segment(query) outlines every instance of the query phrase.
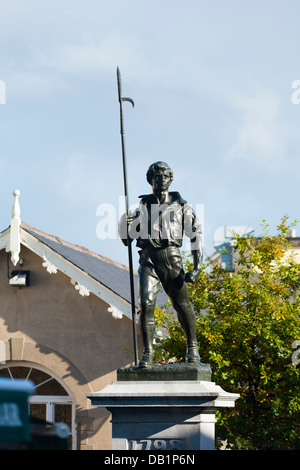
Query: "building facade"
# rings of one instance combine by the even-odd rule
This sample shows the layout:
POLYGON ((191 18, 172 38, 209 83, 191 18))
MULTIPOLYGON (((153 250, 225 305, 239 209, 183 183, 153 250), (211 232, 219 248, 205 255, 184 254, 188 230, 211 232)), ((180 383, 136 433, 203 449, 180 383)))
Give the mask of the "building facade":
POLYGON ((19 193, 15 192, 15 199, 10 227, 0 234, 0 377, 21 378, 33 381, 36 390, 30 400, 30 409, 33 416, 52 422, 66 422, 70 428, 70 449, 111 449, 111 430, 110 415, 106 410, 92 407, 86 395, 102 389, 116 379, 116 370, 133 362, 133 341, 128 270, 125 266, 33 228, 21 221, 18 199, 19 193))

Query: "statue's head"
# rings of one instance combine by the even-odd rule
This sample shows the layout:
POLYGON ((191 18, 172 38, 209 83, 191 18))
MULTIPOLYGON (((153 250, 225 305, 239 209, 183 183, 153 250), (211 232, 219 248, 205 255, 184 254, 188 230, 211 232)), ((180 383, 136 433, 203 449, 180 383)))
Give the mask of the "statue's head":
POLYGON ((173 180, 173 172, 172 170, 167 163, 160 161, 159 161, 150 165, 146 173, 147 181, 152 187, 153 184, 153 180, 156 174, 162 173, 169 174, 169 183, 170 185, 173 180))

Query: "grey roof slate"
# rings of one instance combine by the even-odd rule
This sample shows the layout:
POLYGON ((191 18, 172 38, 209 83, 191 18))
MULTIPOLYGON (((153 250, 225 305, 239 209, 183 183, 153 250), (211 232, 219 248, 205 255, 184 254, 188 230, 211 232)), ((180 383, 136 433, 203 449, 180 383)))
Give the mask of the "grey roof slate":
MULTIPOLYGON (((64 244, 42 235, 23 226, 23 229, 68 261, 78 268, 125 300, 131 303, 129 272, 127 268, 106 258, 98 256, 87 250, 80 250, 79 247, 74 248, 68 244, 64 244)), ((134 274, 135 292, 136 304, 137 306, 137 273, 134 274)))

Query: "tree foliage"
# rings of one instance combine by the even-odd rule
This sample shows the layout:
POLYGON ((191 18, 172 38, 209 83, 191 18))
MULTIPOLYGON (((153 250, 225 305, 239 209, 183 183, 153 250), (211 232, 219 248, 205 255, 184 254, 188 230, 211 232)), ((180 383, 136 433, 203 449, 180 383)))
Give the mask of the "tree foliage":
MULTIPOLYGON (((201 361, 209 363, 212 369, 212 379, 226 391, 241 394, 234 408, 225 408, 218 412, 217 437, 222 440, 226 440, 228 446, 234 449, 300 449, 300 371, 297 362, 292 360, 294 342, 300 339, 300 264, 291 250, 287 237, 290 228, 287 223, 288 217, 283 217, 275 236, 270 236, 265 221, 263 235, 256 239, 251 233, 246 236, 236 235, 233 248, 235 263, 235 272, 230 272, 217 265, 209 271, 203 270, 197 282, 189 287, 190 296, 197 318, 197 332, 201 361)), ((162 309, 157 309, 156 314, 157 325, 166 330, 169 334, 159 339, 159 345, 156 349, 156 362, 184 361, 185 353, 185 337, 169 303, 162 309)), ((187 270, 191 263, 187 256, 185 262, 187 270)))

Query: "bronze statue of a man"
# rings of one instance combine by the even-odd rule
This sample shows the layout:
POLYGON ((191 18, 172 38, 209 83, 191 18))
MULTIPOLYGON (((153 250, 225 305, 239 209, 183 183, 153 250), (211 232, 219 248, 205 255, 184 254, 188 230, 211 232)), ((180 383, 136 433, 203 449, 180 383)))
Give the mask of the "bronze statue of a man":
POLYGON ((139 272, 139 304, 140 324, 144 347, 143 355, 139 363, 139 367, 147 367, 153 363, 153 346, 155 327, 154 313, 159 286, 162 285, 172 304, 177 313, 178 319, 185 333, 187 350, 186 362, 200 362, 196 334, 196 318, 188 297, 187 282, 195 282, 200 274, 202 263, 201 229, 192 208, 186 204, 178 192, 169 192, 169 187, 173 179, 173 173, 170 167, 164 162, 154 162, 147 171, 147 181, 152 187, 152 194, 141 196, 139 208, 135 213, 121 219, 119 226, 120 237, 125 245, 127 244, 127 226, 130 243, 135 238, 140 249, 139 272), (191 239, 191 250, 193 257, 194 268, 185 274, 180 251, 184 234, 191 239))

